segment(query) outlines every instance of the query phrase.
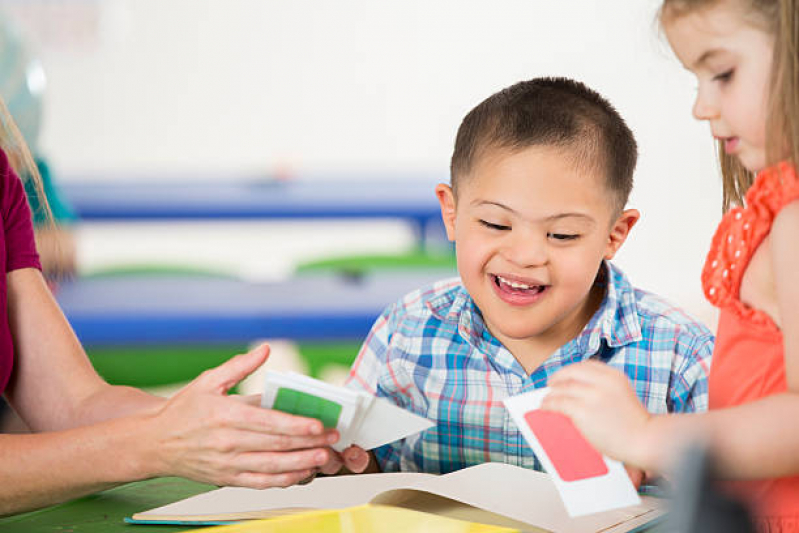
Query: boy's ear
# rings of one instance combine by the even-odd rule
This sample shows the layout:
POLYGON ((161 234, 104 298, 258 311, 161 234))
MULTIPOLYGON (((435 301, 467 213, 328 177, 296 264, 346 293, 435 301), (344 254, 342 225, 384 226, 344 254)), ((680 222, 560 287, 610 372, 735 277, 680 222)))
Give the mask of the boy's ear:
POLYGON ((455 238, 456 203, 453 191, 449 185, 443 184, 438 184, 435 189, 436 195, 440 204, 442 219, 446 229, 447 236, 450 241, 454 242, 455 238))
POLYGON ((639 211, 635 209, 629 209, 622 212, 611 228, 604 258, 608 260, 612 259, 625 241, 634 225, 639 221, 641 215, 639 211))

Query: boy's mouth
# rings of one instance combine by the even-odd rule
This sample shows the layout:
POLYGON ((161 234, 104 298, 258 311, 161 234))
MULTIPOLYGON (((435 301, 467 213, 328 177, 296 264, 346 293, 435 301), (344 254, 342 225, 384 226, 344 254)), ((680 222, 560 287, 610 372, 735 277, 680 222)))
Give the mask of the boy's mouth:
POLYGON ((499 275, 492 274, 491 277, 496 291, 501 298, 508 303, 516 305, 526 305, 537 301, 547 290, 550 286, 538 282, 534 280, 527 280, 523 281, 499 275))

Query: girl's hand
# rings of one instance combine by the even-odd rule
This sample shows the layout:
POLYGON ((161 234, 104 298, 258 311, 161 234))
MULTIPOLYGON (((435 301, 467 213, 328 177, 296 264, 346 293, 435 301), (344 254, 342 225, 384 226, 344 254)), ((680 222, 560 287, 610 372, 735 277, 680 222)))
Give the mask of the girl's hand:
POLYGON ((145 418, 143 434, 135 437, 149 443, 145 471, 152 476, 176 475, 217 485, 231 485, 258 488, 293 485, 311 476, 330 461, 332 452, 328 447, 338 439, 336 430, 325 430, 319 420, 295 416, 255 405, 252 398, 227 396, 228 390, 263 364, 268 355, 268 347, 263 346, 247 354, 237 356, 216 368, 205 372, 156 411, 145 418))
POLYGON ((645 466, 643 443, 646 428, 651 416, 638 400, 627 377, 619 371, 603 363, 589 361, 568 366, 555 374, 549 381, 550 393, 543 399, 542 408, 559 412, 568 416, 588 440, 602 452, 611 457, 634 466, 645 466))

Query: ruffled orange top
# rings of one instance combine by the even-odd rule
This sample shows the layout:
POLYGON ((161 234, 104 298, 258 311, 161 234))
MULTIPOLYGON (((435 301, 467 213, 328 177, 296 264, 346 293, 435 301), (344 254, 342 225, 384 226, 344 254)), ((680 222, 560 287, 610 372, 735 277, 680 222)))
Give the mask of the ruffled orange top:
MULTIPOLYGON (((760 172, 745 197, 745 207, 736 207, 725 214, 714 237, 702 275, 703 288, 707 299, 721 310, 709 382, 709 409, 717 409, 743 404, 787 390, 782 333, 769 315, 740 301, 739 294, 742 277, 753 255, 770 231, 774 219, 781 209, 799 198, 799 177, 791 165, 783 163, 760 172)), ((783 478, 729 482, 730 489, 747 499, 755 510, 760 531, 799 531, 799 476, 783 478)))

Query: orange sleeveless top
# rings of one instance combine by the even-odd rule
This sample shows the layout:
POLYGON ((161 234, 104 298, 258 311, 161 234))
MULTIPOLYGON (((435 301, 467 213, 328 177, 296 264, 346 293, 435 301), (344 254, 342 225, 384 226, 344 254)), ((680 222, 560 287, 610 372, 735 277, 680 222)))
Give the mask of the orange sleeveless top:
MULTIPOLYGON (((745 207, 736 207, 725 214, 714 236, 702 275, 703 288, 707 299, 721 310, 709 381, 709 409, 716 409, 743 404, 787 390, 782 333, 767 313, 748 306, 739 300, 741 280, 751 258, 770 231, 774 219, 780 210, 788 204, 799 199, 799 179, 793 166, 783 163, 760 172, 745 197, 745 207)), ((799 531, 799 476, 781 478, 728 482, 730 489, 750 502, 757 518, 760 531, 799 531)))

